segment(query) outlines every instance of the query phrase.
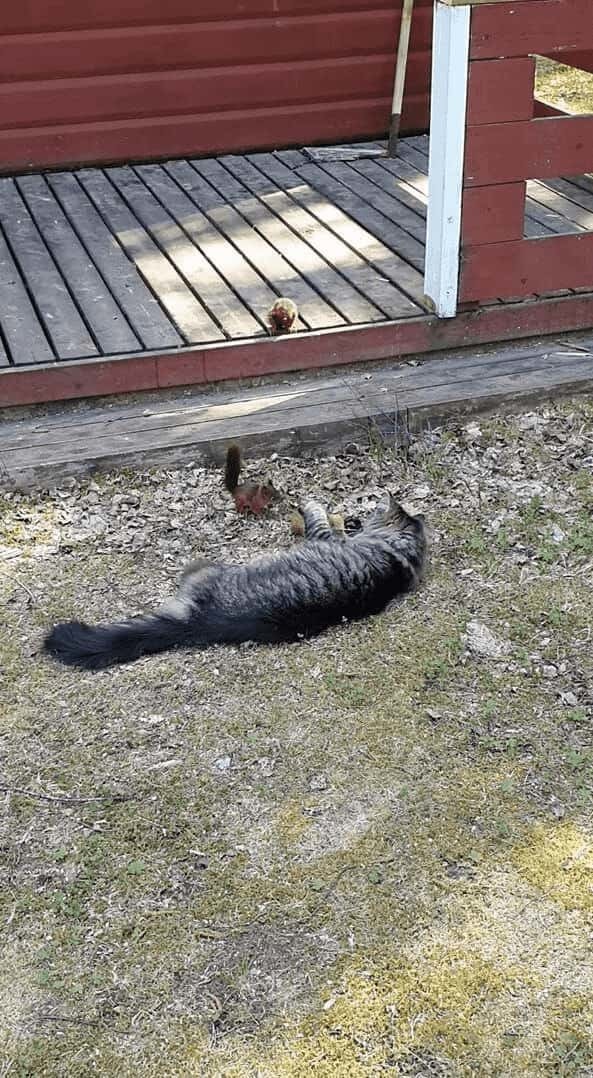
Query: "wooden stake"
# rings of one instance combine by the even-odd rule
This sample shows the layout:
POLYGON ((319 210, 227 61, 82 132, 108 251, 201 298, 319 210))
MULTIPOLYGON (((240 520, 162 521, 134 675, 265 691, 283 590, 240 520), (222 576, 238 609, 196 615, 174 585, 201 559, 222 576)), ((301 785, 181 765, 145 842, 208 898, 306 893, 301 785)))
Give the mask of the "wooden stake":
POLYGON ((405 85, 411 26, 414 6, 414 0, 403 0, 395 73, 387 156, 393 159, 396 155, 401 119, 402 107, 405 85))

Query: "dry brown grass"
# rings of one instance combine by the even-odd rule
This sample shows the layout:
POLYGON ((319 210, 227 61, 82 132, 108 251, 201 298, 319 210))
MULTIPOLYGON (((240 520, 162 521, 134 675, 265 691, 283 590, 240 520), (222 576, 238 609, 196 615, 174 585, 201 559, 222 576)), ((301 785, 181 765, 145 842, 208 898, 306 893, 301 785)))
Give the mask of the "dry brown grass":
POLYGON ((566 112, 583 113, 593 113, 593 74, 547 59, 539 58, 537 66, 536 91, 538 98, 566 112))

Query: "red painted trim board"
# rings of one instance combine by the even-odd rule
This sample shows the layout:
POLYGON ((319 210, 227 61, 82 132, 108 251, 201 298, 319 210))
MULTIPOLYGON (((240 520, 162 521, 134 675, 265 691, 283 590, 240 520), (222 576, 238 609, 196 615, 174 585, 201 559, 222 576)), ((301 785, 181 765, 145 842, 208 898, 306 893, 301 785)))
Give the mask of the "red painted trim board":
POLYGON ((136 391, 160 387, 196 384, 325 367, 408 355, 593 327, 593 294, 484 308, 461 314, 451 321, 428 317, 373 326, 309 333, 290 338, 221 345, 181 352, 124 357, 102 361, 90 360, 0 371, 0 406, 4 407, 136 391))

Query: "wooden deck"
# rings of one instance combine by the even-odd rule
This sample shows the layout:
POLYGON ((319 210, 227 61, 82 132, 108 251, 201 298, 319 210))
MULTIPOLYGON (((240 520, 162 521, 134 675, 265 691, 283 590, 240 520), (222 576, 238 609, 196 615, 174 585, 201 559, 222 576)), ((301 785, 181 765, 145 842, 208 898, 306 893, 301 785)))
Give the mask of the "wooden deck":
MULTIPOLYGON (((0 406, 302 368, 467 343, 476 324, 475 311, 446 324, 433 319, 424 299, 423 281, 426 223, 428 137, 402 139, 397 160, 371 155, 382 147, 377 143, 358 146, 359 158, 335 161, 327 154, 293 150, 209 159, 0 178, 0 406), (300 307, 299 333, 289 340, 271 341, 266 334, 266 312, 278 295, 289 295, 300 307), (365 326, 365 337, 340 333, 365 326)), ((593 325, 593 295, 566 291, 520 304, 491 304, 489 319, 483 312, 476 339, 487 340, 593 325), (547 300, 542 326, 532 308, 547 300)), ((593 177, 529 183, 525 222, 527 237, 593 229, 593 177)))

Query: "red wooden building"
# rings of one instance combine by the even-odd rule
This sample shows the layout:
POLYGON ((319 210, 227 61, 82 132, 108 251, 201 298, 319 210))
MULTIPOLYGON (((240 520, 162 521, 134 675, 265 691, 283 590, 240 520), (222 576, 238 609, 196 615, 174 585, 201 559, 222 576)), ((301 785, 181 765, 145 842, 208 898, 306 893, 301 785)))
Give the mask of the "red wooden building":
POLYGON ((562 116, 534 101, 535 55, 543 55, 593 71, 593 25, 589 0, 472 0, 415 0, 399 160, 383 160, 378 143, 388 128, 401 0, 103 0, 23 0, 0 11, 0 274, 0 406, 288 370, 593 326, 593 117, 562 116), (299 334, 271 340, 265 334, 265 300, 292 289, 302 314, 299 334), (302 147, 365 142, 359 160, 323 161, 302 147))
MULTIPOLYGON (((401 0, 103 0, 25 0, 17 4, 3 4, 0 19, 0 161, 5 169, 212 154, 376 137, 384 133, 389 113, 401 0)), ((427 130, 432 12, 432 0, 418 0, 412 30, 404 126, 414 132, 427 130)))

